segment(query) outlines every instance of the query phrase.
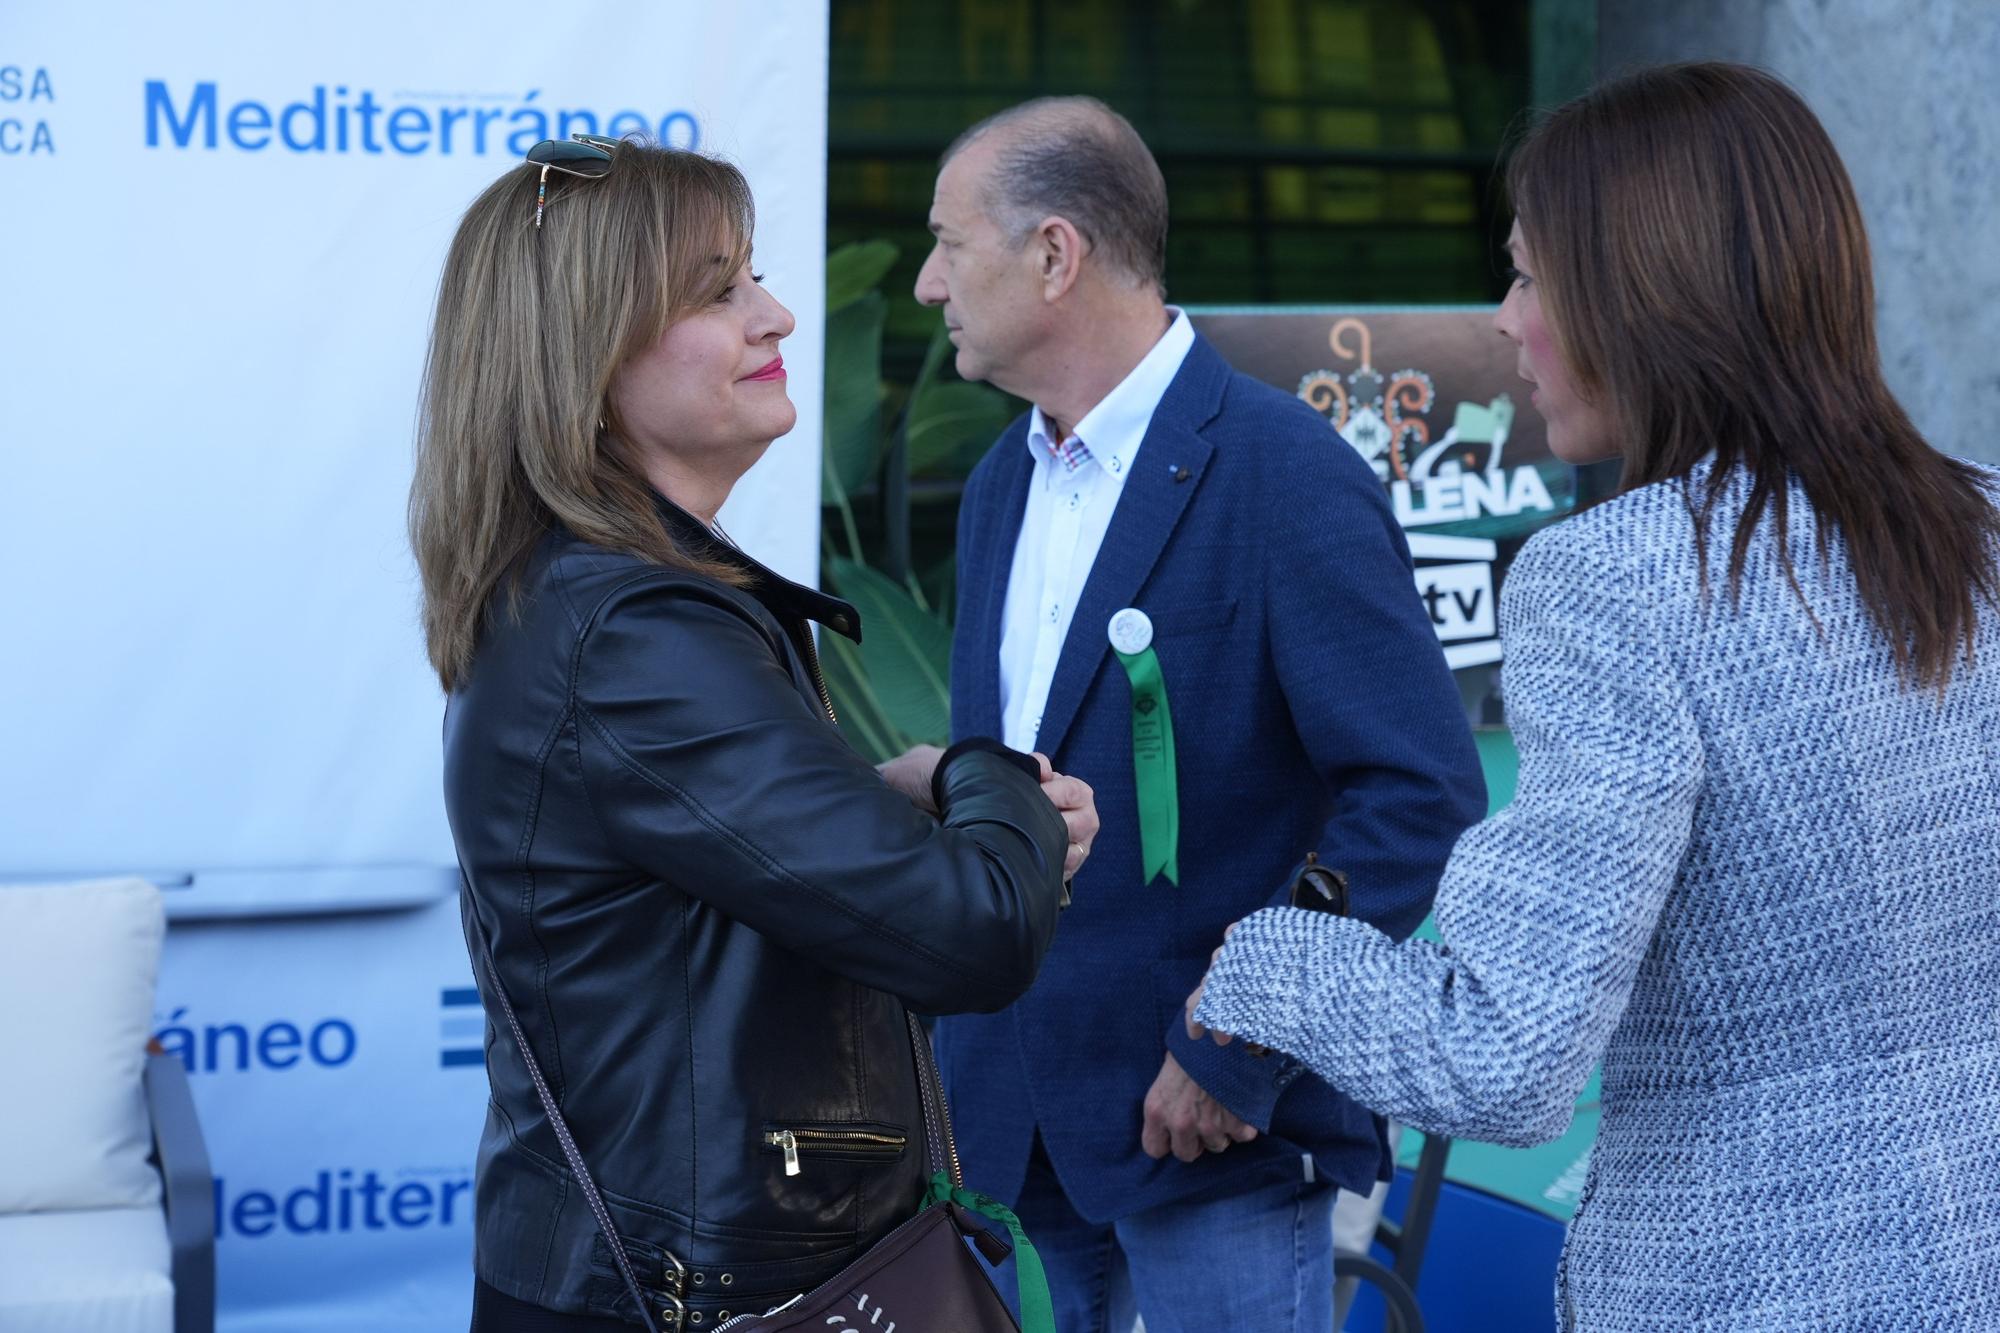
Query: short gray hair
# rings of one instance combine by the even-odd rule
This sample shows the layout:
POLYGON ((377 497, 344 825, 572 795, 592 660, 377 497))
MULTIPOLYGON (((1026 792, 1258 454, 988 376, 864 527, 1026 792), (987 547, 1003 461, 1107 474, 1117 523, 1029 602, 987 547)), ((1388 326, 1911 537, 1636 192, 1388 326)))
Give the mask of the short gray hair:
POLYGON ((941 162, 946 163, 977 139, 1001 131, 987 201, 1000 225, 1018 245, 1041 220, 1054 214, 1068 220, 1108 266, 1139 283, 1150 283, 1164 295, 1165 246, 1168 224, 1168 203, 1163 177, 1151 152, 1128 120, 1104 103, 1087 96, 1039 98, 996 113, 967 129, 946 149, 941 162))

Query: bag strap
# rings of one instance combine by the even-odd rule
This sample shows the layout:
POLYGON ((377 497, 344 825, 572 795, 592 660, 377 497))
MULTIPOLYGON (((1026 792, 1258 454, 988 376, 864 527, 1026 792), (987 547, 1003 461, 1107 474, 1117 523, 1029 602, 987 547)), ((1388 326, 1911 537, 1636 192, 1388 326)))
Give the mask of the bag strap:
MULTIPOLYGON (((468 900, 466 913, 481 962, 569 1168, 578 1181, 647 1333, 659 1333, 630 1261, 629 1255, 533 1054, 493 960, 469 881, 461 872, 462 889, 468 900)), ((939 1073, 927 1034, 916 1016, 904 1010, 913 1049, 921 1107, 925 1122, 926 1155, 932 1176, 943 1175, 954 1189, 963 1188, 962 1171, 939 1073)), ((684 1325, 687 1269, 679 1258, 663 1248, 662 1253, 673 1266, 667 1297, 670 1304, 662 1313, 674 1329, 684 1325)))

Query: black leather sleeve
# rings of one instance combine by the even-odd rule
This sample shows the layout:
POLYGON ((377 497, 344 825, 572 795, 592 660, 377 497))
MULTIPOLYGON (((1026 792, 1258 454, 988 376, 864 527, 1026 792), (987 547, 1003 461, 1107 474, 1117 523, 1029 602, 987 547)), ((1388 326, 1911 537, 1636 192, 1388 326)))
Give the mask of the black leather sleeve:
POLYGON ((1021 771, 1039 787, 1040 768, 1033 755, 1014 750, 989 737, 975 736, 961 739, 943 752, 933 773, 932 782, 933 802, 940 811, 945 810, 947 803, 947 777, 961 756, 974 752, 987 753, 1010 764, 1021 771))
POLYGON ((796 687, 768 630, 720 588, 709 590, 671 574, 648 574, 612 592, 589 618, 572 668, 578 761, 600 825, 619 856, 815 963, 932 1013, 997 1009, 1017 997, 1031 982, 1056 928, 1066 834, 1061 820, 1034 780, 1006 758, 978 751, 956 755, 943 778, 943 824, 888 787, 796 687))

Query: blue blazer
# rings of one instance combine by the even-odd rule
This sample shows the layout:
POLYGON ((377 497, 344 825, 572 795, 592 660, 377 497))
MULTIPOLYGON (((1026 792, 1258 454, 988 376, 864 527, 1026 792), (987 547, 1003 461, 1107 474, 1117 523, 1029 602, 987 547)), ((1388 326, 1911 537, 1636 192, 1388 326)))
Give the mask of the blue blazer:
MULTIPOLYGON (((1391 1168, 1380 1121, 1288 1057, 1187 1039, 1181 1009, 1231 922, 1283 899, 1307 851, 1350 875, 1353 914, 1400 938, 1422 922, 1457 835, 1485 813, 1484 785, 1460 698, 1415 587, 1407 546, 1371 468, 1302 401, 1237 372, 1198 337, 1152 420, 1078 604, 1054 676, 1036 747, 1093 787, 1103 825, 1035 986, 1003 1012, 941 1018, 936 1036, 970 1186, 1014 1203, 1036 1131, 1080 1213, 1099 1222, 1157 1205, 1302 1177, 1304 1152, 1320 1177, 1363 1190, 1391 1168), (1130 684, 1107 642, 1107 621, 1127 605, 1147 611, 1168 696, 1178 761, 1180 884, 1143 882, 1132 760, 1130 684), (1142 1101, 1169 1050, 1206 1090, 1265 1135, 1189 1164, 1148 1158, 1141 1149, 1142 1101)), ((1002 734, 999 656, 1006 585, 1033 469, 1023 417, 1009 428, 968 479, 957 536, 959 606, 952 659, 953 735, 1002 734)))

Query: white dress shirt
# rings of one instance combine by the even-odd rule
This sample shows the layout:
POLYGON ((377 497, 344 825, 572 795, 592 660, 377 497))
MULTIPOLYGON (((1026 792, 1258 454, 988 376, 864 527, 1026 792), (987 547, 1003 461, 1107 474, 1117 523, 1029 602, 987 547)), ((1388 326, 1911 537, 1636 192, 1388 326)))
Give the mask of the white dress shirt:
POLYGON ((1170 306, 1171 323, 1164 334, 1133 370, 1059 441, 1038 406, 1031 413, 1026 443, 1035 463, 1009 576, 1003 613, 1000 665, 1004 743, 1023 752, 1033 750, 1058 659, 1078 601, 1154 413, 1194 341, 1193 329, 1182 311, 1170 306))

